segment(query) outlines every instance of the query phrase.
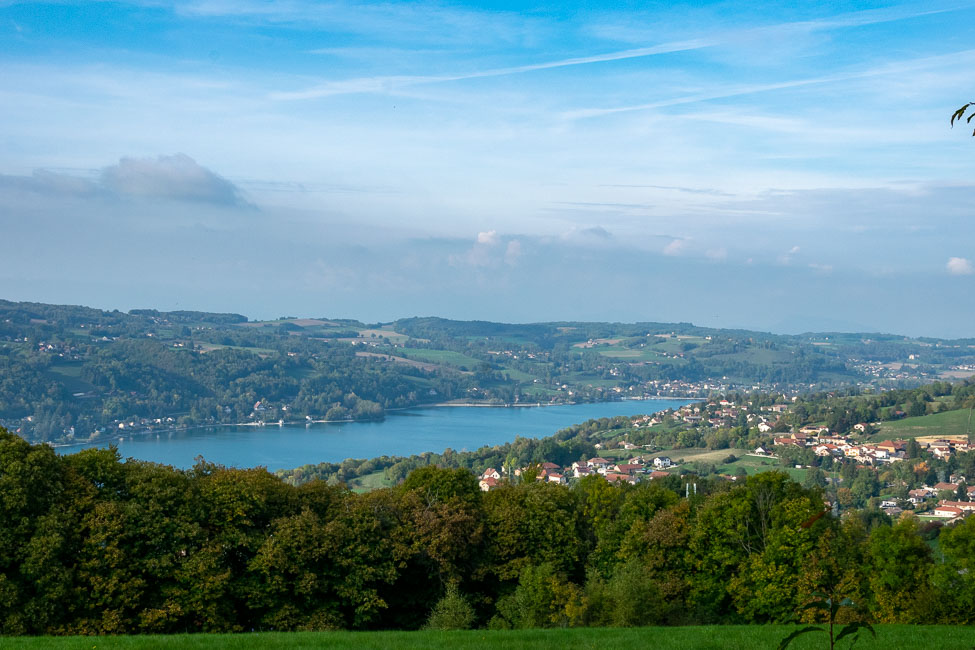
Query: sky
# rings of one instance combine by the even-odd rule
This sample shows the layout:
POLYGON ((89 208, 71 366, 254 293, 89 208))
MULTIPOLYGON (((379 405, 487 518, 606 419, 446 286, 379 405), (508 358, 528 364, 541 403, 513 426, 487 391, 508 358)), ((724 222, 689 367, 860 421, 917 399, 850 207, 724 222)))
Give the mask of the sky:
POLYGON ((512 322, 569 320, 682 322, 778 332, 855 331, 975 338, 975 140, 969 127, 948 125, 952 112, 975 97, 975 1, 877 2, 424 2, 396 3, 229 0, 40 3, 0 1, 0 298, 121 309, 236 311, 255 319, 288 316, 355 318, 371 323, 424 315, 512 322))

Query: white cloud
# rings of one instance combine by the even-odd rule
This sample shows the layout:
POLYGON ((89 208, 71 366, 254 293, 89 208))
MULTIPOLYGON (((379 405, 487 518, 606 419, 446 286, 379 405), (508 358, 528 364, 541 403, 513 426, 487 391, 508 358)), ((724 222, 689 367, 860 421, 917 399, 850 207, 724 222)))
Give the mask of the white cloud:
POLYGON ((495 230, 489 230, 491 231, 479 232, 477 236, 477 243, 490 246, 496 245, 500 242, 500 238, 495 230))
POLYGON ((100 175, 87 177, 78 173, 71 174, 59 173, 36 168, 30 176, 0 175, 0 191, 27 192, 51 198, 63 197, 109 199, 123 197, 162 199, 227 206, 248 206, 236 184, 201 166, 184 153, 170 156, 161 155, 155 158, 121 158, 118 164, 102 168, 100 175))
POLYGON ((104 169, 101 178, 102 184, 115 194, 227 205, 245 205, 239 190, 233 183, 202 166, 185 154, 179 153, 171 156, 160 155, 156 158, 122 158, 118 164, 104 169))
POLYGON ((950 257, 946 264, 946 269, 949 274, 956 275, 970 275, 975 274, 975 268, 969 259, 957 257, 950 257))
POLYGON ((680 239, 675 239, 668 244, 662 251, 664 255, 671 256, 677 256, 683 253, 686 248, 686 240, 680 239))

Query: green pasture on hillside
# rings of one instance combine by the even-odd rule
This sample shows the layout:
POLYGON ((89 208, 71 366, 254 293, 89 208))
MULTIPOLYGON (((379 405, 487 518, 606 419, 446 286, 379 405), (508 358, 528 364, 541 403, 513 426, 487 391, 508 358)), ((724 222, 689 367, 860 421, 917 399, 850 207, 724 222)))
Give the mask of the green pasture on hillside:
POLYGON ((458 352, 447 350, 438 350, 419 348, 404 348, 397 349, 401 356, 418 361, 435 364, 453 366, 459 368, 465 368, 470 371, 475 370, 483 362, 458 352))
MULTIPOLYGON (((463 650, 534 648, 587 649, 601 650, 605 648, 704 649, 752 650, 760 648, 773 648, 797 627, 788 625, 716 626, 625 628, 595 628, 540 630, 444 632, 328 632, 171 635, 167 636, 1 638, 0 646, 12 650, 58 649, 79 650, 164 648, 194 649, 229 648, 233 649, 352 648, 367 650, 449 648, 463 650)), ((975 627, 920 625, 878 625, 876 640, 863 631, 856 645, 857 649, 938 650, 968 650, 975 646, 975 627)), ((793 642, 790 648, 809 650, 829 647, 825 634, 808 634, 793 642)))
POLYGON ((906 418, 882 423, 880 432, 871 437, 875 440, 903 439, 924 436, 962 437, 966 435, 969 415, 969 409, 960 409, 923 416, 906 418))
POLYGON ((654 350, 649 347, 639 348, 630 348, 619 345, 613 345, 611 346, 602 346, 595 348, 599 354, 606 357, 628 361, 634 361, 659 360, 667 358, 662 352, 654 350))

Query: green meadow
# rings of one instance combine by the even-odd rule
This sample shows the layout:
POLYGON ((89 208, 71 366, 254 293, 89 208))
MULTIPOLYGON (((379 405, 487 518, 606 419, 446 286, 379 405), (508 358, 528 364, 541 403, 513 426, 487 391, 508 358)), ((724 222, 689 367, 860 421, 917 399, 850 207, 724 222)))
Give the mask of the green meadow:
POLYGON ((922 416, 884 422, 880 428, 880 432, 874 435, 872 439, 881 440, 900 439, 927 436, 964 437, 967 433, 968 429, 969 409, 960 409, 922 416))
MULTIPOLYGON (((797 627, 785 625, 760 626, 717 626, 618 628, 585 628, 542 630, 441 632, 437 631, 402 632, 326 632, 171 635, 167 636, 71 637, 9 637, 0 639, 0 647, 12 650, 33 650, 166 649, 232 649, 355 648, 359 650, 413 649, 442 648, 481 650, 486 647, 498 650, 522 648, 600 649, 615 647, 669 649, 718 649, 749 650, 774 647, 797 627)), ((940 650, 971 649, 975 644, 975 627, 932 625, 876 625, 877 639, 862 631, 856 649, 940 650)), ((797 639, 790 647, 799 650, 828 648, 826 635, 813 633, 797 639)), ((849 647, 845 640, 840 647, 849 647)))

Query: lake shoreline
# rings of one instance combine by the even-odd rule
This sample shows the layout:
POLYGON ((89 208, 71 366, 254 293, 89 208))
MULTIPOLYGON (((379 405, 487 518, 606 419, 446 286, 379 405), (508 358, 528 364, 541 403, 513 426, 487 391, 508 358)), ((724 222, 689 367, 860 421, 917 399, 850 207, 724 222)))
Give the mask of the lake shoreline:
MULTIPOLYGON (((292 426, 302 424, 337 424, 361 422, 379 422, 385 418, 385 414, 381 417, 356 420, 348 418, 335 420, 319 419, 291 420, 275 422, 260 421, 256 422, 197 424, 186 426, 161 429, 140 429, 121 436, 107 436, 67 443, 46 443, 56 449, 90 445, 108 441, 112 437, 126 439, 132 439, 152 434, 169 433, 209 429, 220 427, 271 427, 292 426)), ((645 396, 643 397, 625 397, 618 400, 610 400, 589 402, 523 403, 445 402, 386 409, 385 413, 397 413, 416 409, 455 407, 464 408, 537 408, 637 401, 672 400, 694 400, 703 398, 691 396, 645 396)))
POLYGON ((461 451, 509 443, 517 438, 544 438, 570 426, 595 419, 636 416, 678 407, 693 400, 665 398, 650 400, 622 400, 550 405, 556 408, 498 408, 473 407, 445 408, 456 403, 437 408, 426 405, 397 413, 391 412, 381 421, 342 422, 292 424, 236 427, 232 424, 153 431, 156 435, 135 434, 119 440, 114 436, 103 436, 101 440, 56 450, 61 454, 77 453, 80 449, 115 447, 122 457, 189 469, 202 457, 209 462, 228 467, 263 467, 272 472, 325 462, 340 463, 347 459, 363 459, 387 456, 408 457, 428 452, 439 453, 446 449, 461 451))

